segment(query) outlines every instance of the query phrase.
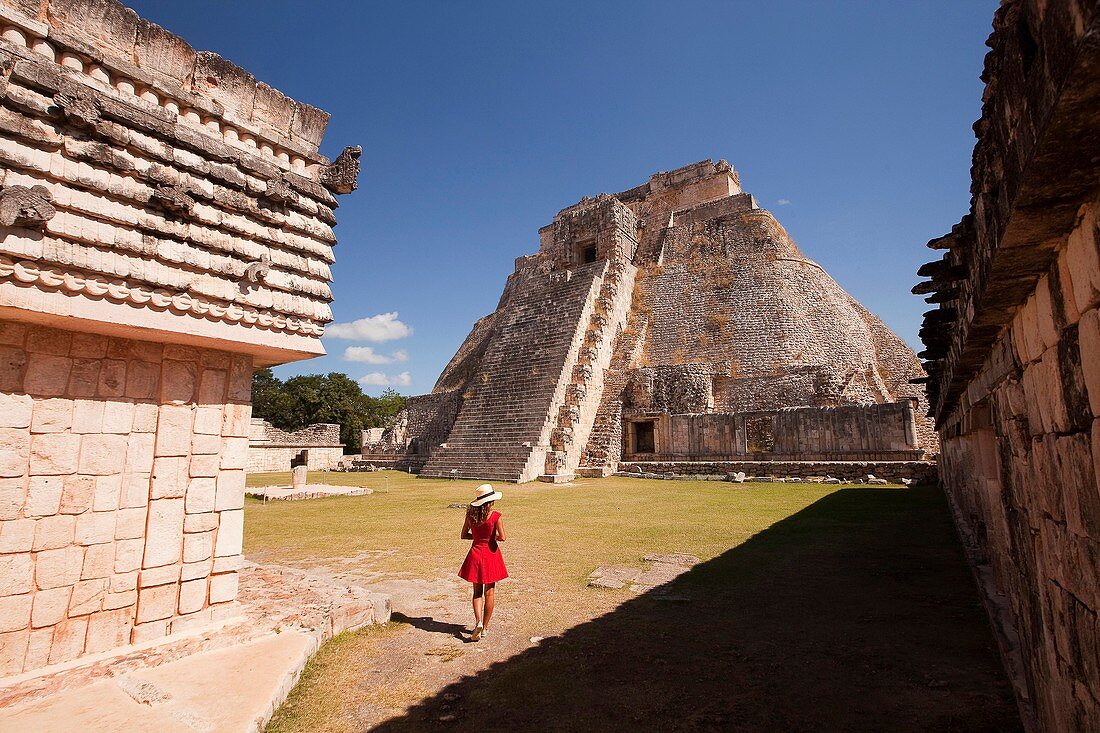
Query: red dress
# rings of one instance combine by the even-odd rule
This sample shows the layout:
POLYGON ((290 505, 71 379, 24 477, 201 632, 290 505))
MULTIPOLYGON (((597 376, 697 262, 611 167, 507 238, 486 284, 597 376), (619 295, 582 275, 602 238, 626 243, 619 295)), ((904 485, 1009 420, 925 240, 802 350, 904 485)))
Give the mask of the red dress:
POLYGON ((498 543, 493 538, 501 514, 494 510, 485 522, 471 528, 473 543, 458 573, 459 577, 469 582, 479 584, 494 583, 508 577, 508 575, 498 543))

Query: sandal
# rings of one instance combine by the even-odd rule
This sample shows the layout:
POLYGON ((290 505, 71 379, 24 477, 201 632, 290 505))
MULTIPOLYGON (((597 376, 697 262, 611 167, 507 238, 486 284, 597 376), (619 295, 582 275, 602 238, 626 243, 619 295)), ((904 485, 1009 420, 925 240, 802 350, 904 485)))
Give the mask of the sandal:
POLYGON ((484 632, 483 626, 477 625, 473 630, 471 634, 471 641, 478 642, 484 632))

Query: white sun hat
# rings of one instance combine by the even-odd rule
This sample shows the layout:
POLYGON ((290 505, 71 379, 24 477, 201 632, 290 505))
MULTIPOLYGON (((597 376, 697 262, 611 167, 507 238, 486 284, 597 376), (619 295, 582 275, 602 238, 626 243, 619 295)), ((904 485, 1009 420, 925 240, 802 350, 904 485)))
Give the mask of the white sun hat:
POLYGON ((486 483, 477 487, 476 492, 477 496, 469 505, 473 507, 478 507, 486 503, 496 501, 502 499, 502 494, 494 490, 491 484, 486 483))

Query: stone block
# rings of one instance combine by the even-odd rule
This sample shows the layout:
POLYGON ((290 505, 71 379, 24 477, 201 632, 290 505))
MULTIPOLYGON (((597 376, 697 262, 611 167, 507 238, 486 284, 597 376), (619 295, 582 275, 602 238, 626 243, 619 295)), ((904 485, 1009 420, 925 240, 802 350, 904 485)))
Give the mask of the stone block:
POLYGON ((244 470, 236 471, 225 470, 217 476, 217 490, 215 506, 215 510, 220 511, 244 508, 244 495, 246 484, 246 476, 244 470))
POLYGON ((0 677, 16 675, 22 671, 27 654, 30 636, 30 632, 25 630, 0 633, 0 677))
POLYGON ((59 513, 65 478, 61 476, 32 476, 29 480, 26 494, 25 517, 39 517, 55 515, 59 513))
POLYGON ((51 515, 38 520, 35 524, 35 531, 33 549, 37 551, 66 547, 74 543, 76 528, 76 517, 67 515, 51 515))
POLYGON ((108 400, 103 403, 102 428, 103 432, 117 434, 129 434, 133 428, 135 409, 134 403, 126 401, 108 400))
POLYGON ((202 513, 190 513, 185 516, 184 533, 204 532, 216 529, 218 525, 218 514, 212 511, 202 513))
POLYGON ((115 539, 135 539, 144 537, 147 512, 146 507, 132 507, 116 511, 115 539))
POLYGON ((34 401, 31 423, 31 433, 51 433, 68 431, 73 425, 74 407, 74 401, 66 398, 48 398, 34 401))
POLYGON ((82 434, 94 434, 102 432, 103 426, 103 419, 106 402, 99 399, 76 399, 73 404, 73 419, 72 432, 82 434))
MULTIPOLYGON (((109 610, 125 608, 129 609, 133 609, 137 602, 137 588, 125 591, 111 591, 105 596, 103 606, 104 610, 109 610)), ((136 573, 134 575, 136 579, 136 573)))
POLYGON ((22 392, 24 387, 24 376, 28 355, 20 348, 5 347, 0 347, 0 391, 11 392, 22 392))
MULTIPOLYGON (((222 444, 222 439, 220 434, 203 434, 196 432, 192 437, 192 442, 191 451, 193 456, 215 456, 220 452, 222 444)), ((220 415, 218 420, 219 432, 220 430, 220 415)), ((217 461, 214 466, 218 466, 217 461)))
POLYGON ((100 364, 98 383, 96 394, 104 398, 115 398, 123 396, 126 390, 127 372, 127 365, 125 361, 110 359, 105 359, 100 364))
POLYGON ((62 491, 59 511, 63 514, 80 514, 91 511, 95 497, 96 477, 85 475, 70 475, 64 477, 62 484, 62 491))
POLYGON ((0 428, 0 477, 21 477, 27 473, 30 453, 31 437, 27 429, 15 428, 0 428))
POLYGON ((155 453, 156 457, 167 456, 187 456, 190 448, 193 419, 193 410, 190 406, 162 405, 159 411, 155 453))
POLYGON ((120 540, 115 542, 116 551, 114 568, 116 573, 125 573, 137 570, 141 567, 145 543, 144 538, 120 540))
POLYGON ((0 392, 0 428, 30 428, 34 401, 29 395, 23 394, 4 393, 0 392))
POLYGON ((241 554, 243 542, 243 509, 219 512, 219 525, 215 548, 215 557, 221 557, 241 554))
POLYGON ((18 595, 32 592, 34 588, 34 565, 31 555, 28 551, 27 553, 0 555, 0 596, 18 595))
POLYGON ((168 634, 168 622, 165 620, 159 620, 136 624, 133 628, 131 634, 131 644, 137 644, 162 638, 168 634))
POLYGON ((236 599, 238 591, 238 583, 239 579, 237 573, 227 573, 225 574, 210 576, 209 594, 210 604, 231 601, 236 599))
POLYGON ((81 575, 81 580, 87 580, 101 578, 108 578, 113 575, 116 550, 114 543, 106 543, 89 546, 86 550, 81 575))
POLYGON ((81 473, 95 475, 110 475, 120 473, 124 468, 127 445, 127 436, 108 434, 87 434, 82 437, 79 469, 81 473))
POLYGON ((211 565, 210 561, 201 561, 199 562, 183 564, 181 571, 181 581, 185 581, 208 577, 211 573, 211 565))
POLYGON ((1100 309, 1092 309, 1081 316, 1079 323, 1079 343, 1081 367, 1089 400, 1089 405, 1093 416, 1100 416, 1100 309))
POLYGON ((139 433, 154 433, 156 430, 159 408, 156 404, 150 403, 134 403, 133 416, 132 431, 139 433))
POLYGON ((185 457, 176 457, 157 457, 154 462, 151 480, 150 499, 184 498, 188 483, 188 473, 189 459, 185 457))
MULTIPOLYGON (((219 468, 219 456, 216 454, 211 455, 195 455, 191 456, 188 468, 191 477, 214 477, 218 476, 219 468)), ((215 438, 215 436, 205 436, 203 437, 215 438)))
POLYGON ((74 358, 66 392, 71 398, 94 397, 97 393, 100 379, 101 361, 97 359, 74 358))
POLYGON ((121 608, 114 610, 106 610, 89 616, 85 651, 89 654, 106 651, 125 645, 129 642, 132 625, 131 610, 127 608, 121 608))
POLYGON ((251 423, 251 405, 246 403, 232 403, 225 405, 223 413, 222 435, 228 437, 248 437, 251 423))
POLYGON ((43 590, 73 585, 79 580, 83 565, 84 552, 83 548, 75 546, 41 551, 37 554, 35 566, 35 578, 38 589, 43 590))
POLYGON ((212 623, 213 616, 211 607, 172 619, 170 625, 170 633, 174 635, 186 633, 200 629, 212 623))
POLYGON ((226 402, 227 374, 223 369, 207 369, 202 370, 198 399, 200 405, 215 405, 219 407, 226 402))
POLYGON ((168 619, 175 613, 178 604, 179 584, 172 583, 139 589, 136 620, 139 625, 147 622, 168 619))
POLYGON ((213 553, 214 539, 214 531, 194 533, 186 533, 184 537, 183 562, 187 563, 199 562, 210 559, 213 553))
POLYGON ((88 512, 77 517, 76 530, 76 543, 83 545, 93 545, 112 542, 115 536, 116 512, 88 512))
MULTIPOLYGON (((29 466, 31 476, 38 477, 71 474, 76 472, 80 455, 81 436, 73 434, 41 434, 32 436, 30 444, 29 466)), ((0 455, 4 448, 2 435, 0 435, 0 455)))
POLYGON ((65 619, 55 627, 49 659, 49 664, 56 664, 74 659, 82 654, 87 633, 88 621, 87 617, 65 619))
POLYGON ((29 628, 32 603, 32 593, 15 596, 6 596, 0 597, 0 633, 23 630, 29 628))
POLYGON ((198 364, 194 362, 186 362, 171 360, 167 360, 162 363, 161 386, 161 404, 183 405, 194 401, 196 397, 198 377, 198 364))
POLYGON ((156 437, 155 433, 132 433, 127 438, 127 470, 142 473, 150 473, 153 467, 156 437))
POLYGON ((19 516, 26 502, 29 479, 22 477, 17 478, 0 478, 0 520, 4 521, 13 520, 19 516))
POLYGON ((69 609, 69 616, 73 617, 91 614, 102 610, 104 600, 108 591, 108 580, 104 578, 91 579, 79 581, 73 588, 69 609))
POLYGON ((72 367, 72 359, 67 357, 40 353, 33 353, 28 355, 26 366, 26 372, 23 382, 24 391, 29 394, 37 396, 63 396, 66 392, 72 367))
POLYGON ((12 322, 0 322, 0 344, 8 345, 23 346, 25 341, 28 328, 27 324, 12 322))
POLYGON ((1073 291, 1078 312, 1085 313, 1100 303, 1100 253, 1098 249, 1095 232, 1097 216, 1096 207, 1087 207, 1081 220, 1067 238, 1065 253, 1073 291))
POLYGON ((24 665, 24 671, 35 670, 48 664, 49 653, 53 643, 54 627, 49 627, 30 631, 30 640, 24 665))
POLYGON ((0 553, 7 553, 28 552, 32 549, 37 521, 30 519, 10 519, 0 523, 0 553))
POLYGON ((27 331, 25 344, 28 352, 65 356, 69 354, 72 335, 70 331, 38 326, 31 326, 27 331))
POLYGON ((216 486, 216 479, 203 477, 189 479, 186 497, 186 513, 191 514, 204 514, 215 511, 216 486))
POLYGON ((200 610, 205 606, 207 594, 207 579, 201 578, 185 582, 180 585, 179 604, 178 610, 180 614, 188 614, 196 612, 200 610))
POLYGON ((240 570, 243 563, 243 558, 239 555, 215 558, 211 569, 211 573, 216 574, 230 572, 234 572, 240 570))
POLYGON ((148 568, 177 563, 181 560, 183 533, 184 499, 171 498, 150 501, 147 528, 146 545, 142 567, 148 568))
POLYGON ((223 442, 223 448, 221 454, 221 469, 243 469, 247 467, 248 455, 248 439, 239 437, 226 437, 223 442))
POLYGON ((95 485, 92 508, 96 511, 106 511, 117 510, 120 505, 123 476, 117 473, 116 475, 95 477, 95 485))
POLYGON ((127 365, 125 376, 125 396, 136 400, 153 400, 157 398, 158 386, 160 372, 159 365, 141 361, 130 361, 127 365))
POLYGON ((223 427, 223 409, 219 406, 198 406, 194 412, 195 417, 193 429, 196 434, 211 435, 221 436, 223 427))
POLYGON ((38 591, 34 597, 32 610, 31 623, 32 628, 38 629, 57 624, 68 616, 68 612, 72 590, 70 585, 51 589, 38 591))
POLYGON ((73 332, 69 355, 75 357, 82 357, 90 359, 101 359, 106 356, 108 339, 106 337, 96 334, 73 332))
POLYGON ((237 354, 232 357, 228 380, 228 396, 230 401, 238 403, 251 403, 251 398, 253 367, 251 356, 237 354))
POLYGON ((150 473, 128 473, 123 475, 122 492, 119 505, 123 508, 142 507, 147 506, 149 500, 150 486, 150 473))
POLYGON ((140 571, 138 578, 138 587, 142 588, 179 582, 181 569, 180 565, 169 565, 156 568, 147 569, 140 571))
POLYGON ((141 571, 133 571, 124 573, 115 573, 110 580, 110 591, 117 593, 134 590, 135 592, 138 587, 139 576, 141 571))

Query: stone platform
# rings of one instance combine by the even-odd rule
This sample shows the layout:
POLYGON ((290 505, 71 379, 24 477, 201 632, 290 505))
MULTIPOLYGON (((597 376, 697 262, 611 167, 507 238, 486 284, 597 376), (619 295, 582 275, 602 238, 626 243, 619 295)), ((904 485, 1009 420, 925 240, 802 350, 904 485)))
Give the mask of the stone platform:
POLYGON ((0 687, 0 730, 23 730, 50 733, 80 729, 94 733, 125 729, 133 731, 261 731, 296 682, 307 661, 324 641, 341 632, 390 620, 390 598, 356 585, 335 582, 331 577, 285 567, 248 565, 241 569, 240 601, 237 615, 220 624, 160 643, 122 647, 111 655, 42 669, 39 674, 12 678, 0 687))
POLYGON ((274 500, 299 500, 321 498, 333 496, 360 496, 372 494, 373 490, 368 488, 339 486, 324 484, 307 484, 297 488, 290 486, 258 487, 246 489, 246 495, 257 499, 274 500))

